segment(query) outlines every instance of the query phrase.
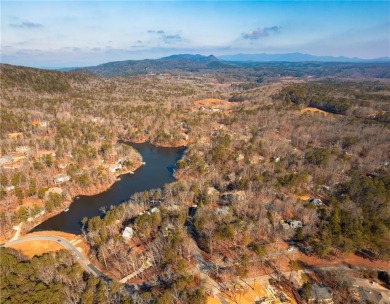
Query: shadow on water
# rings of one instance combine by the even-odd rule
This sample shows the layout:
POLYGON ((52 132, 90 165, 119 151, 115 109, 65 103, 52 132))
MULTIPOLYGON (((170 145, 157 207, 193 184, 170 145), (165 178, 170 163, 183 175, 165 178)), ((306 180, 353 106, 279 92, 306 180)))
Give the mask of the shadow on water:
POLYGON ((63 212, 49 219, 32 229, 32 231, 40 231, 53 230, 67 232, 77 234, 81 234, 81 221, 84 217, 91 218, 95 216, 100 216, 102 208, 118 205, 128 200, 134 193, 152 189, 161 188, 166 184, 174 181, 173 173, 176 163, 182 156, 185 150, 183 147, 177 148, 168 148, 158 147, 148 143, 137 144, 133 143, 123 142, 133 147, 139 151, 143 158, 143 160, 146 164, 137 169, 134 174, 125 174, 120 176, 120 180, 114 183, 111 188, 101 193, 91 196, 79 196, 74 198, 68 212, 63 212))
POLYGON ((186 149, 185 147, 181 147, 183 148, 178 148, 177 156, 174 163, 171 165, 167 167, 167 169, 173 176, 174 170, 175 170, 177 161, 180 160, 186 149))

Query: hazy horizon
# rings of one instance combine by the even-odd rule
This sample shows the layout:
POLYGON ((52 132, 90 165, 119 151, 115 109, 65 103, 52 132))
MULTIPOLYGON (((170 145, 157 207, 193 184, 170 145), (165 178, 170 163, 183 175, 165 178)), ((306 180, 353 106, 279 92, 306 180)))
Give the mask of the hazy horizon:
POLYGON ((163 1, 144 2, 128 1, 58 1, 48 2, 30 1, 26 2, 14 1, 2 1, 1 62, 18 65, 53 68, 97 65, 106 62, 136 59, 155 59, 174 54, 231 55, 239 53, 254 54, 262 53, 271 54, 278 54, 298 52, 318 56, 341 56, 368 59, 390 56, 389 1, 314 1, 310 2, 292 1, 253 1, 249 2, 211 1, 194 2, 190 1, 167 2, 163 1))

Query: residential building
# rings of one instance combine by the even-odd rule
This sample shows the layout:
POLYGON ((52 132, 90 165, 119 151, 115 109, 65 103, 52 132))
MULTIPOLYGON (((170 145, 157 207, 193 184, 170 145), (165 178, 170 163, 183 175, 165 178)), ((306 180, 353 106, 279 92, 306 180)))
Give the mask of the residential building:
POLYGON ((333 303, 333 299, 332 294, 326 286, 322 286, 317 284, 313 284, 310 296, 308 299, 308 303, 311 304, 331 304, 333 303))
POLYGON ((13 185, 8 186, 4 187, 4 191, 9 192, 15 189, 15 186, 13 185))
POLYGON ((284 230, 295 229, 302 227, 302 223, 301 221, 291 220, 285 220, 280 222, 281 225, 284 230))
POLYGON ((307 202, 308 204, 312 204, 316 206, 317 207, 319 207, 323 205, 323 203, 321 199, 314 198, 310 198, 307 202))
POLYGON ((237 202, 241 201, 245 199, 245 192, 243 191, 236 191, 234 192, 228 192, 222 193, 219 197, 221 205, 222 204, 226 205, 230 205, 237 202))
POLYGON ((69 175, 63 174, 59 174, 55 176, 53 180, 56 185, 61 183, 66 182, 71 180, 71 177, 69 175))
POLYGON ((122 233, 122 237, 129 240, 133 237, 134 231, 132 227, 127 226, 122 233))

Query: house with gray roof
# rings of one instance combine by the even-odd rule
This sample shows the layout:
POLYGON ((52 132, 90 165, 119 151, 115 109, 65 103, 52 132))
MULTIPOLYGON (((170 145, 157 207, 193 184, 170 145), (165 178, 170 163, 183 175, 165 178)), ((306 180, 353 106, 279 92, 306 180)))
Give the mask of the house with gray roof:
POLYGON ((308 299, 308 303, 311 304, 331 304, 333 303, 333 299, 332 294, 326 286, 315 284, 313 284, 312 287, 310 296, 308 299))

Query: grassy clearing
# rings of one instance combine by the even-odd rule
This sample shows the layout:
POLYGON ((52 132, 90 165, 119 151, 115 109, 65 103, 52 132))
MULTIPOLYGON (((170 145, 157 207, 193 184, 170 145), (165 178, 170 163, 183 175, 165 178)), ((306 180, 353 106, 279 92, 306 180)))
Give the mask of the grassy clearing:
POLYGON ((20 244, 16 244, 11 246, 10 247, 21 252, 24 255, 30 258, 31 258, 37 255, 41 255, 48 252, 58 251, 64 248, 64 247, 54 241, 44 241, 41 240, 37 241, 28 241, 20 244))
POLYGON ((302 114, 307 112, 314 113, 320 113, 326 115, 332 114, 331 113, 321 110, 317 108, 310 107, 306 107, 300 110, 301 115, 302 114))
POLYGON ((235 107, 236 105, 233 103, 219 99, 211 98, 206 98, 208 99, 203 99, 195 101, 194 104, 197 107, 220 108, 221 109, 230 109, 235 107))
MULTIPOLYGON (((40 255, 47 252, 53 251, 57 251, 65 248, 58 243, 51 241, 44 241, 40 240, 38 241, 30 241, 20 244, 13 245, 12 248, 21 251, 25 255, 31 258, 35 255, 40 255)), ((25 237, 41 235, 59 237, 65 238, 71 243, 80 251, 85 255, 88 256, 90 248, 81 236, 76 235, 64 232, 54 231, 38 231, 40 232, 35 232, 24 235, 21 237, 25 237)))

